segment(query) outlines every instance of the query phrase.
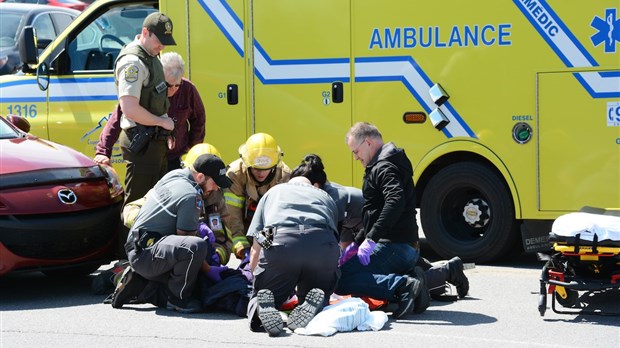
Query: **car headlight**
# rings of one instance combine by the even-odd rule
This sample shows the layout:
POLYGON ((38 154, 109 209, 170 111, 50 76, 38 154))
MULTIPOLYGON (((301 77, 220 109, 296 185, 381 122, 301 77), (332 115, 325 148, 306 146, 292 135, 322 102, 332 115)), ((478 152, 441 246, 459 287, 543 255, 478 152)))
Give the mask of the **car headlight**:
POLYGON ((113 198, 123 194, 124 192, 123 187, 121 183, 118 175, 113 167, 106 165, 102 164, 98 166, 100 166, 106 175, 111 197, 113 198))

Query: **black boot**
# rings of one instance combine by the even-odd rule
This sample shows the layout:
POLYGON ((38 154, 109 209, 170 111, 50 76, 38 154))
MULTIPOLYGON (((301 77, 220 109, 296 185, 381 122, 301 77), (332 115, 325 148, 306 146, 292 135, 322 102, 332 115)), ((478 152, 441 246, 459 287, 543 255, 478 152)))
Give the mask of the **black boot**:
POLYGON ((427 280, 425 271, 420 267, 415 267, 414 271, 416 276, 420 284, 420 291, 418 295, 414 301, 414 307, 413 311, 415 314, 419 314, 425 311, 429 307, 430 303, 430 295, 429 291, 427 287, 427 280))
POLYGON ((456 287, 459 298, 464 298, 468 294, 469 288, 469 282, 463 271, 464 270, 462 261, 459 257, 455 257, 450 259, 446 265, 448 272, 448 277, 447 281, 456 287))

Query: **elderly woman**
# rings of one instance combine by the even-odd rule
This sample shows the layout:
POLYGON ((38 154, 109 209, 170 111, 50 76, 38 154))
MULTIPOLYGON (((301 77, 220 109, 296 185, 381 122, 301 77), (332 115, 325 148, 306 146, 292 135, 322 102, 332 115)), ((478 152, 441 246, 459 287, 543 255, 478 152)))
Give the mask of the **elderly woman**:
MULTIPOLYGON (((185 64, 181 56, 175 52, 168 52, 161 55, 161 62, 163 66, 170 104, 168 114, 173 120, 176 126, 169 141, 168 164, 168 171, 180 168, 180 157, 189 151, 192 146, 203 142, 205 134, 205 109, 197 89, 191 81, 183 77, 185 64)), ((102 131, 96 149, 95 163, 109 164, 113 145, 117 140, 121 131, 120 124, 119 107, 117 106, 102 131)), ((135 197, 143 197, 146 192, 135 192, 135 197)))

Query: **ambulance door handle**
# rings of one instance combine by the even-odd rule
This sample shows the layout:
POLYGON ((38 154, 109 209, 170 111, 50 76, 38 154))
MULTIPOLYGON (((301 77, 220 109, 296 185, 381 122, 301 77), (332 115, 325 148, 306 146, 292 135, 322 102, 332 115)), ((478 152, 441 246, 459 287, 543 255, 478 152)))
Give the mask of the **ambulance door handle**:
POLYGON ((238 86, 235 84, 229 84, 227 87, 227 101, 229 105, 234 105, 238 104, 238 86))
POLYGON ((341 82, 336 82, 332 83, 332 101, 335 103, 342 103, 343 101, 343 83, 341 82))

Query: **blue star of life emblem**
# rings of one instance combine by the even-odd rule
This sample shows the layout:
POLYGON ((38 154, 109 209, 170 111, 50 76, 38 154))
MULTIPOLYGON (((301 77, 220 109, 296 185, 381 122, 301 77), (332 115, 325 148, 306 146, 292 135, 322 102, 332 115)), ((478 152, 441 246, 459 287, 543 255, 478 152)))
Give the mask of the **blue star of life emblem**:
POLYGON ((616 41, 620 42, 620 19, 616 19, 617 9, 609 8, 605 10, 605 18, 601 18, 597 16, 594 17, 590 25, 599 32, 591 36, 591 40, 595 47, 604 42, 604 49, 605 53, 616 53, 616 41))

